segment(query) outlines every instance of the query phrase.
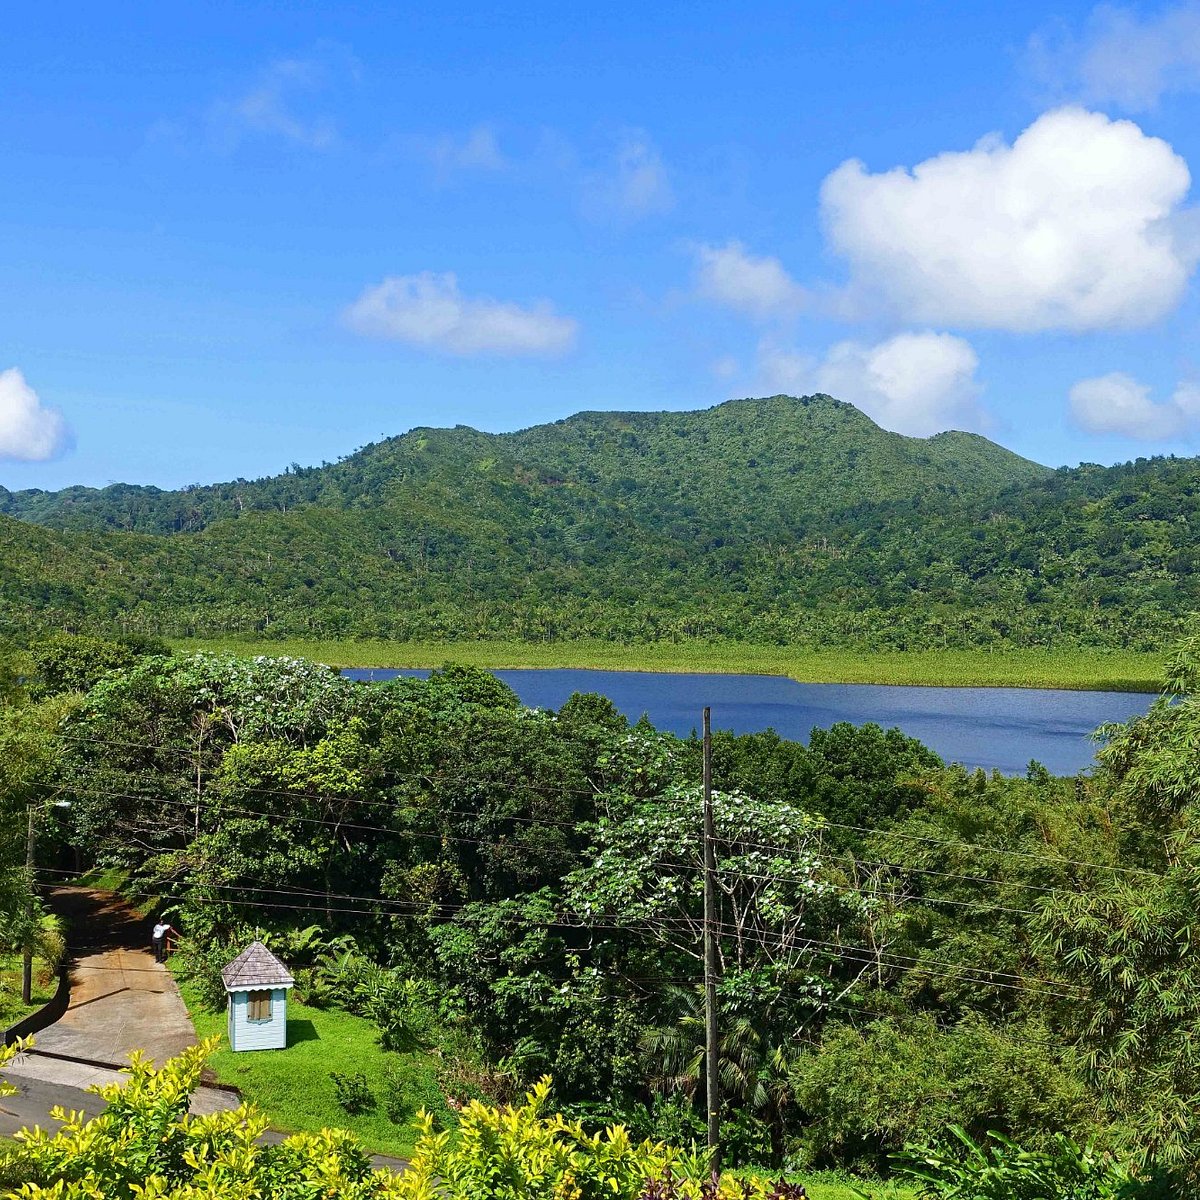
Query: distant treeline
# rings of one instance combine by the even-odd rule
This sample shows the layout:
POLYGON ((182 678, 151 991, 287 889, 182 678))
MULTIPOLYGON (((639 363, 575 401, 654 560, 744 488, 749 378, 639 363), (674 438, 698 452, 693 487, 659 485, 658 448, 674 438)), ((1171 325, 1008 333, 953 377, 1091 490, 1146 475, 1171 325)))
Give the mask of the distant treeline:
POLYGON ((900 649, 989 646, 1106 646, 1156 650, 1176 637, 1200 599, 1200 511, 1197 460, 1164 458, 1050 471, 972 434, 949 433, 921 441, 885 432, 849 405, 822 396, 732 402, 701 413, 588 414, 511 435, 425 428, 365 448, 340 462, 266 478, 170 492, 126 485, 0 494, 0 620, 10 634, 50 628, 166 636, 552 640, 586 638, 639 642, 710 638, 776 644, 900 649))

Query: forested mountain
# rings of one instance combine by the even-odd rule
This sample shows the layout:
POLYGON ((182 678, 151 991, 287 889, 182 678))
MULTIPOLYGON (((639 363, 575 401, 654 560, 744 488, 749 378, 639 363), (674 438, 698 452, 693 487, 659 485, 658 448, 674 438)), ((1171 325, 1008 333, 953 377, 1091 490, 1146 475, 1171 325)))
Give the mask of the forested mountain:
POLYGON ((126 485, 0 494, 0 597, 5 623, 19 630, 46 625, 187 635, 257 633, 339 636, 655 639, 706 636, 821 645, 1107 644, 1153 647, 1170 638, 1200 597, 1200 513, 1194 460, 1153 459, 1115 467, 1050 471, 975 435, 954 432, 917 440, 886 432, 848 404, 817 396, 735 401, 698 413, 588 413, 509 435, 424 428, 365 448, 335 464, 292 470, 278 477, 170 491, 126 485))
POLYGON ((448 488, 458 500, 489 508, 513 487, 539 493, 540 506, 561 512, 579 507, 578 496, 618 505, 642 525, 687 521, 716 531, 725 523, 779 526, 796 534, 816 516, 871 499, 906 499, 928 492, 973 496, 1045 474, 1045 470, 975 435, 954 432, 916 440, 884 431, 854 407, 821 395, 799 399, 779 396, 766 400, 735 401, 701 412, 583 413, 562 421, 509 434, 489 435, 461 425, 451 430, 423 428, 368 446, 335 464, 291 470, 280 476, 171 491, 125 484, 50 492, 0 490, 0 513, 60 529, 115 529, 161 534, 198 531, 217 521, 256 512, 287 512, 306 505, 346 509, 405 503, 425 488, 448 488))

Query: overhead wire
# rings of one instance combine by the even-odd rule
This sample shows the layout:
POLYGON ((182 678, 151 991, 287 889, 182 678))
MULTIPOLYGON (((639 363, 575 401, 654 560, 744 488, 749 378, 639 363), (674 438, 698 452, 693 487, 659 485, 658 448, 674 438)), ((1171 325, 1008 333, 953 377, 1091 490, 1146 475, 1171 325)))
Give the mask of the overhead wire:
MULTIPOLYGON (((961 980, 967 983, 1066 999, 1073 996, 1048 989, 1064 986, 1060 981, 966 965, 800 936, 790 951, 798 954, 817 947, 823 955, 858 964, 961 980), (1014 980, 1047 984, 1048 988, 1035 988, 1014 980), (951 968, 941 972, 934 967, 951 968)), ((435 902, 428 903, 268 886, 252 883, 225 884, 209 881, 191 882, 194 888, 290 897, 325 903, 285 904, 276 901, 213 899, 208 902, 232 906, 361 915, 375 917, 394 915, 412 916, 435 915, 435 911, 460 912, 473 905, 435 902), (347 907, 342 900, 371 907, 347 907)), ((698 932, 699 921, 688 918, 660 917, 610 923, 592 920, 537 920, 530 922, 544 928, 584 931, 600 930, 636 933, 674 928, 698 932)), ((783 945, 783 939, 764 938, 759 930, 750 935, 725 921, 716 923, 716 931, 751 945, 769 949, 783 945)), ((128 895, 161 900, 166 898, 161 892, 133 891, 128 895)), ((50 874, 71 874, 41 868, 50 874)))
MULTIPOLYGON (((345 830, 382 833, 394 838, 417 837, 443 842, 459 843, 509 849, 515 843, 488 839, 478 839, 434 832, 400 831, 391 828, 346 821, 334 821, 288 813, 281 819, 345 830)), ((76 789, 76 794, 92 795, 170 805, 192 811, 200 804, 218 808, 221 812, 267 820, 269 815, 256 810, 231 806, 209 798, 191 799, 173 799, 120 792, 104 789, 76 789)), ((842 893, 876 897, 881 893, 877 891, 826 880, 814 881, 811 876, 791 876, 776 872, 764 874, 726 868, 723 872, 725 878, 752 879, 778 883, 794 883, 842 893)), ((1010 915, 1037 916, 1036 910, 976 901, 959 900, 947 897, 920 896, 911 898, 921 903, 946 906, 983 912, 1003 912, 1010 915)), ((676 867, 678 863, 664 860, 651 865, 676 867)))
MULTIPOLYGON (((873 835, 880 835, 956 849, 1040 862, 1050 866, 1070 866, 1091 870, 1133 874, 1161 878, 1161 873, 1147 869, 1091 862, 1060 855, 1034 853, 952 839, 944 839, 910 834, 891 828, 885 830, 830 820, 815 812, 822 826, 873 835)), ((420 772, 388 771, 390 777, 421 781, 432 784, 462 783, 477 787, 507 787, 554 796, 575 795, 594 800, 605 798, 605 792, 598 788, 585 789, 535 783, 528 780, 487 778, 444 774, 435 770, 420 772)), ((374 800, 360 797, 331 796, 278 789, 256 787, 239 789, 245 794, 273 795, 284 798, 368 805, 374 807, 389 804, 387 799, 374 800)), ((62 734, 67 740, 100 745, 157 751, 188 755, 192 753, 188 748, 149 743, 110 740, 62 734)), ((551 818, 527 817, 515 814, 497 818, 578 829, 580 823, 551 818)), ((642 799, 634 798, 635 803, 681 804, 670 797, 657 796, 642 799)), ((478 817, 482 814, 439 807, 439 812, 478 817)), ((1035 890, 1052 890, 1037 885, 1006 881, 1009 886, 1020 886, 1035 890)), ((937 874, 931 868, 905 867, 922 873, 937 874)), ((971 878, 964 875, 951 875, 957 878, 971 878)))

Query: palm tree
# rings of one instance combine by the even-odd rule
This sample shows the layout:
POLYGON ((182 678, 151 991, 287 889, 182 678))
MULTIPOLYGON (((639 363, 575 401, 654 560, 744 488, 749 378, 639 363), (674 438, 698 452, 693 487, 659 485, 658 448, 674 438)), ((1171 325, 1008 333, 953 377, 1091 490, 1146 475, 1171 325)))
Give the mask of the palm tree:
MULTIPOLYGON (((773 1165, 783 1161, 786 1111, 792 1098, 789 1076, 799 1052, 792 1039, 778 1030, 741 1016, 722 1023, 718 1038, 719 1074, 722 1097, 759 1117, 768 1129, 773 1165)), ((680 1011, 676 1023, 649 1030, 642 1038, 642 1048, 652 1063, 651 1087, 663 1094, 679 1090, 695 1100, 704 1100, 705 1031, 700 993, 674 988, 672 998, 680 1011)))

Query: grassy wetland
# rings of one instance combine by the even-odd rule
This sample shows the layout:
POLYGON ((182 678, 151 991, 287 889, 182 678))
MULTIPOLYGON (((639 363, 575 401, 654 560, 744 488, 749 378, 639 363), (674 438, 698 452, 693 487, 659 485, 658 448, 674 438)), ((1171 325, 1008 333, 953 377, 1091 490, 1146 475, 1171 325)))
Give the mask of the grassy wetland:
POLYGON ((655 672, 763 674, 785 676, 801 682, 956 687, 1019 687, 1152 692, 1158 689, 1164 655, 1160 653, 1105 649, 987 649, 868 653, 851 650, 815 650, 725 642, 679 642, 624 646, 610 642, 588 641, 528 643, 497 641, 428 642, 302 640, 188 640, 176 641, 175 649, 304 657, 338 667, 433 668, 448 661, 489 669, 572 668, 655 672))

